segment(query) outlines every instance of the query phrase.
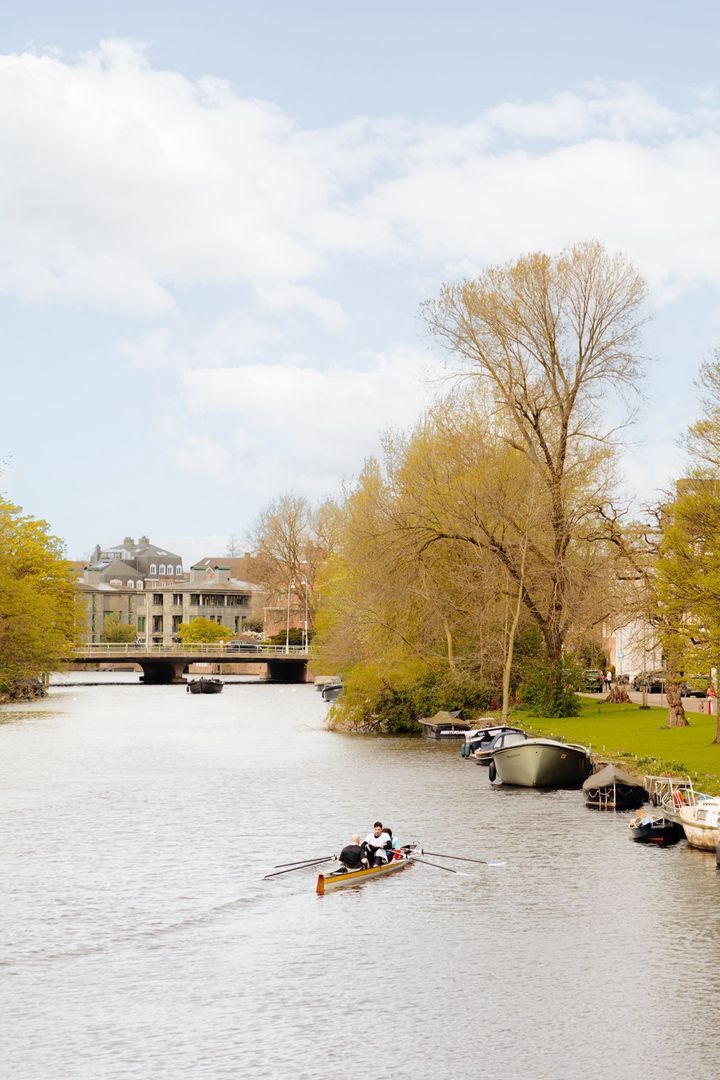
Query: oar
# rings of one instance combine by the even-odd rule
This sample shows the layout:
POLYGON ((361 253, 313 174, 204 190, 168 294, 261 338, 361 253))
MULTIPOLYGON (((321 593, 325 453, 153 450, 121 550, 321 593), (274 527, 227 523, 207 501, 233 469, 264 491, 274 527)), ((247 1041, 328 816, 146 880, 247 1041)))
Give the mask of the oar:
POLYGON ((472 862, 494 867, 498 867, 507 865, 504 861, 490 861, 465 857, 454 856, 442 853, 435 853, 423 850, 423 853, 438 857, 450 858, 454 860, 472 862))
POLYGON ((262 878, 265 880, 301 869, 309 868, 326 862, 335 860, 335 856, 331 856, 320 860, 316 860, 312 862, 282 870, 266 875, 262 878))
POLYGON ((429 861, 416 857, 414 857, 412 861, 421 863, 440 869, 453 873, 457 873, 459 872, 451 868, 447 868, 429 861))
POLYGON ((335 856, 331 856, 327 857, 317 857, 307 858, 300 860, 296 860, 283 864, 275 864, 274 869, 298 865, 302 863, 308 863, 318 861, 323 861, 328 858, 332 858, 335 856))

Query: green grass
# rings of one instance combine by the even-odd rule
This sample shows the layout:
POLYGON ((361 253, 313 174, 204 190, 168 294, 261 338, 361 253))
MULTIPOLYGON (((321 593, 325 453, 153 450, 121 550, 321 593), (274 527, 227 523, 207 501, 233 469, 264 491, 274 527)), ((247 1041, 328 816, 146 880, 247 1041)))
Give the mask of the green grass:
POLYGON ((512 712, 511 722, 537 735, 556 737, 589 746, 595 756, 623 764, 640 774, 690 776, 699 790, 712 794, 720 794, 720 745, 714 743, 718 718, 698 712, 687 712, 690 726, 685 728, 667 728, 667 708, 642 709, 636 704, 606 704, 596 700, 581 699, 581 713, 578 717, 545 719, 531 716, 520 708, 512 712))

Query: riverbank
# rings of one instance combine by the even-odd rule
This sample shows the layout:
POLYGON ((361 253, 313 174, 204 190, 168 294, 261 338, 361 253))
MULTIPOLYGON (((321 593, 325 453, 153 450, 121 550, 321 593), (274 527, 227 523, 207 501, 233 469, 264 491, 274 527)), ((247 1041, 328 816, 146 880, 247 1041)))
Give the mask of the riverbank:
POLYGON ((690 726, 682 728, 667 728, 667 708, 652 707, 644 711, 635 703, 616 705, 582 698, 580 716, 565 718, 538 718, 519 708, 512 712, 511 722, 536 735, 555 737, 589 746, 595 756, 621 763, 641 774, 689 776, 698 789, 709 794, 720 794, 720 745, 714 743, 718 718, 700 713, 689 714, 690 726))

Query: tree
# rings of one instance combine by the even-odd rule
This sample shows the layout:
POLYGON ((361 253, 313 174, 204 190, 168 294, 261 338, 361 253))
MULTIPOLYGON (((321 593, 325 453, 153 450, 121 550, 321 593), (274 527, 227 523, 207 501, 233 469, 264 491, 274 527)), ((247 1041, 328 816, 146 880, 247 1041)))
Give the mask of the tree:
POLYGON ((136 628, 132 625, 127 623, 123 623, 120 619, 114 616, 110 616, 104 620, 103 631, 101 640, 110 643, 128 643, 135 642, 137 634, 136 628))
POLYGON ((61 540, 50 534, 46 522, 22 514, 21 508, 0 498, 0 695, 12 695, 15 686, 22 680, 36 679, 58 668, 72 654, 72 643, 78 629, 78 614, 70 566, 64 558, 61 540))
POLYGON ((233 638, 233 631, 228 627, 202 617, 198 617, 187 623, 182 623, 178 629, 178 636, 183 644, 198 643, 209 643, 221 641, 227 641, 233 638))
POLYGON ((608 255, 598 243, 583 243, 555 257, 539 253, 484 272, 478 279, 445 286, 437 299, 425 303, 424 312, 429 330, 485 389, 497 434, 524 460, 536 483, 538 507, 543 510, 545 542, 536 548, 537 564, 544 567, 542 576, 522 586, 521 549, 507 545, 502 529, 478 506, 476 535, 428 527, 428 541, 485 546, 521 591, 524 604, 540 630, 558 694, 563 685, 563 655, 572 624, 569 614, 574 548, 582 541, 608 543, 599 510, 612 497, 613 429, 603 407, 610 392, 634 390, 640 375, 637 346, 645 288, 643 281, 622 255, 608 255))
POLYGON ((272 597, 284 600, 291 588, 296 611, 307 612, 309 628, 313 627, 317 604, 316 581, 319 567, 333 550, 337 528, 338 510, 334 502, 328 501, 315 508, 303 497, 288 493, 280 496, 266 507, 259 516, 250 538, 254 549, 253 556, 257 575, 272 597))

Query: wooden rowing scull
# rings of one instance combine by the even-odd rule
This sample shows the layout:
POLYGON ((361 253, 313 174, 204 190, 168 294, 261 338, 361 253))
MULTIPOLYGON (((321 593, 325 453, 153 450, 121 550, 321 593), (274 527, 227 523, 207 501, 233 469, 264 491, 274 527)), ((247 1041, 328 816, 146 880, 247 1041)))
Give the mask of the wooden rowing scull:
POLYGON ((413 845, 384 865, 353 871, 341 871, 328 874, 320 873, 317 878, 316 891, 318 895, 323 895, 327 892, 342 887, 359 884, 369 879, 389 874, 403 869, 414 861, 415 856, 422 854, 422 848, 418 845, 413 845))

